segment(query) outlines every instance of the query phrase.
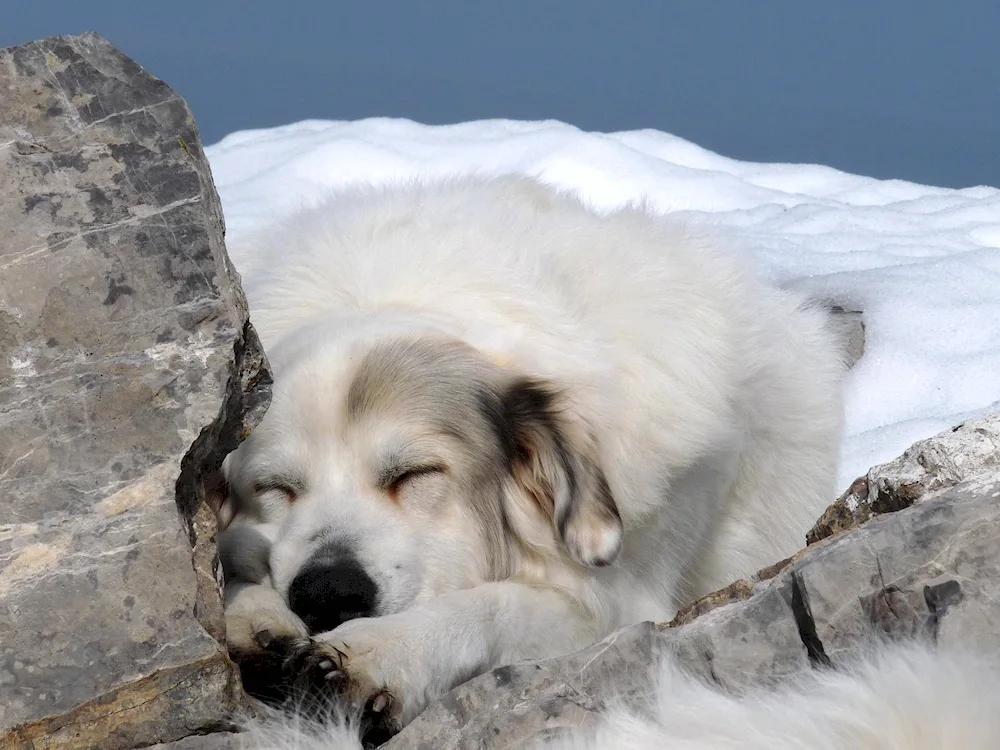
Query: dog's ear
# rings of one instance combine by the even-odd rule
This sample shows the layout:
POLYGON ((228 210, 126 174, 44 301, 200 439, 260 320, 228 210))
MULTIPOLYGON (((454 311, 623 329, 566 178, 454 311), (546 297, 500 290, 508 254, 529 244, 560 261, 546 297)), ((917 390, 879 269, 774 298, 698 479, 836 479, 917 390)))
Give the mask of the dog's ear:
POLYGON ((512 476, 519 493, 546 516, 571 557, 585 566, 604 566, 614 561, 621 549, 623 534, 622 522, 604 473, 599 464, 595 442, 588 429, 572 420, 561 404, 563 395, 549 383, 531 378, 521 378, 508 385, 502 395, 503 429, 501 439, 507 454, 512 476))

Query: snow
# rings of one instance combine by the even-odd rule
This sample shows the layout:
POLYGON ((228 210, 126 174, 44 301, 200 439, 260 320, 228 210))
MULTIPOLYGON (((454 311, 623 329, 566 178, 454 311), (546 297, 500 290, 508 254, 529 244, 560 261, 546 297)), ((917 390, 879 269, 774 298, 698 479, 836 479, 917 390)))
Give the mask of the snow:
MULTIPOLYGON (((560 122, 479 121, 446 126, 427 126, 404 120, 372 119, 353 122, 306 121, 275 128, 236 132, 206 150, 223 204, 229 239, 237 238, 323 197, 333 188, 361 181, 379 184, 405 178, 476 173, 520 172, 575 190, 601 211, 641 199, 658 211, 677 212, 715 227, 768 278, 864 311, 867 333, 866 353, 848 377, 840 483, 843 488, 873 465, 893 458, 912 443, 1000 405, 1000 190, 984 186, 958 190, 856 176, 818 165, 753 163, 726 158, 673 135, 651 130, 605 134, 584 132, 560 122)), ((238 269, 252 259, 232 258, 238 269)))

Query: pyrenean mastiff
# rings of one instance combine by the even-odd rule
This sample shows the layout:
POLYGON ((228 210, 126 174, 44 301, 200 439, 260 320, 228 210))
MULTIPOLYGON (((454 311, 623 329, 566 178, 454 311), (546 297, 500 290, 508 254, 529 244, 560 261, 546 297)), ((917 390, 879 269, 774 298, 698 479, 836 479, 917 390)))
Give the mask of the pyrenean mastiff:
POLYGON ((669 620, 680 606, 802 548, 805 532, 832 499, 840 434, 843 351, 826 309, 762 283, 704 233, 636 206, 599 214, 574 197, 524 177, 501 177, 346 191, 235 247, 252 315, 274 372, 273 402, 260 425, 225 461, 226 488, 214 496, 221 523, 229 640, 234 652, 247 654, 281 641, 317 682, 399 727, 452 687, 496 666, 576 651, 628 623, 669 620))

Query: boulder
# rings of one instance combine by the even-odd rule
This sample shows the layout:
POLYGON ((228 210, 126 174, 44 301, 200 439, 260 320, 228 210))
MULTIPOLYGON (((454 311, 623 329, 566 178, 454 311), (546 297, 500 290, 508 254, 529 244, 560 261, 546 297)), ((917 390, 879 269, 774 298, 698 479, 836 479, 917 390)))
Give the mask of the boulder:
POLYGON ((865 351, 866 331, 863 311, 848 309, 831 301, 828 306, 832 313, 833 323, 842 343, 846 363, 850 369, 860 360, 865 351))
MULTIPOLYGON (((806 536, 807 546, 857 527, 876 516, 904 509, 962 483, 989 483, 1000 478, 1000 411, 971 419, 939 434, 917 442, 896 459, 874 467, 864 476, 857 479, 823 514, 806 536)), ((757 583, 774 577, 801 554, 775 563, 759 571, 749 579, 741 579, 682 608, 671 622, 671 626, 686 624, 703 614, 725 604, 748 598, 757 583)))
POLYGON ((205 735, 193 735, 171 742, 149 746, 143 750, 242 750, 245 746, 239 733, 218 732, 205 735))
POLYGON ((845 493, 827 509, 807 535, 806 541, 810 544, 859 525, 873 516, 902 509, 940 490, 954 486, 971 477, 1000 472, 1000 412, 970 420, 930 438, 917 442, 896 459, 874 467, 864 476, 857 479, 845 493))
POLYGON ((994 649, 1000 614, 1000 470, 969 432, 990 440, 979 421, 919 444, 888 466, 900 466, 897 477, 913 477, 901 468, 937 445, 937 462, 925 461, 924 495, 906 508, 891 509, 854 529, 827 538, 746 581, 740 581, 690 606, 669 624, 644 623, 619 630, 597 645, 567 656, 502 668, 458 686, 382 747, 388 750, 418 749, 510 748, 594 721, 597 713, 613 699, 640 709, 653 688, 653 666, 660 655, 669 653, 688 669, 720 685, 734 689, 773 682, 818 665, 834 664, 860 647, 873 630, 895 636, 926 636, 939 642, 994 649), (952 449, 982 458, 981 471, 971 471, 971 462, 946 452, 952 449), (950 482, 962 472, 931 470, 931 466, 968 466, 962 481, 950 482), (948 438, 963 432, 967 439, 948 438))
POLYGON ((222 212, 191 112, 177 94, 95 34, 55 37, 0 51, 0 377, 0 747, 131 749, 228 727, 227 713, 244 705, 237 671, 226 654, 214 541, 214 519, 201 501, 200 482, 259 420, 269 400, 270 379, 236 274, 225 255, 222 212))

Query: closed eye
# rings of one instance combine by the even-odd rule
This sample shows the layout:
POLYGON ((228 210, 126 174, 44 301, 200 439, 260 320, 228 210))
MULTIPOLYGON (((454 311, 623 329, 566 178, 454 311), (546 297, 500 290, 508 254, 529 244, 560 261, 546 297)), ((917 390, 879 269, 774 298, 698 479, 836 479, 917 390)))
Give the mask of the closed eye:
POLYGON ((421 477, 444 472, 444 467, 437 465, 427 465, 423 466, 401 466, 385 471, 379 478, 379 487, 393 494, 397 493, 404 485, 421 477))
POLYGON ((274 478, 260 481, 254 484, 254 490, 259 495, 270 493, 277 493, 284 496, 284 498, 289 504, 294 503, 298 496, 304 489, 301 483, 291 481, 285 478, 274 478))

